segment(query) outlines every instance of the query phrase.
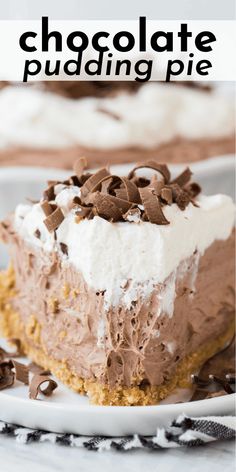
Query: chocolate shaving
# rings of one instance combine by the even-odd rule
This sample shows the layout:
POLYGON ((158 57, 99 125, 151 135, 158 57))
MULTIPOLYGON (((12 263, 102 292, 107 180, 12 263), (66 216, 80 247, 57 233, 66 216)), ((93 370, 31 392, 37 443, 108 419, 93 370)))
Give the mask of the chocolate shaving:
POLYGON ((12 362, 10 361, 5 361, 0 363, 0 390, 10 387, 14 384, 15 376, 14 372, 12 370, 12 362))
POLYGON ((188 183, 191 178, 192 174, 191 170, 188 168, 186 168, 180 175, 171 182, 173 184, 177 184, 181 187, 183 187, 188 183))
POLYGON ((172 192, 171 188, 165 187, 161 189, 161 194, 160 192, 161 199, 169 205, 171 205, 173 203, 173 199, 172 192))
POLYGON ((41 233, 39 229, 36 229, 35 233, 34 231, 34 236, 38 239, 40 239, 41 235, 41 233))
POLYGON ((83 173, 87 166, 87 161, 85 157, 82 157, 76 161, 73 170, 74 168, 74 171, 79 180, 80 180, 81 177, 83 173))
POLYGON ((108 220, 113 222, 118 221, 122 218, 122 213, 116 205, 114 201, 110 200, 112 196, 108 195, 104 195, 98 192, 94 195, 93 199, 93 203, 99 215, 108 220))
POLYGON ((192 199, 196 197, 201 191, 201 187, 197 183, 193 182, 189 184, 187 184, 189 185, 185 187, 185 189, 189 194, 191 198, 192 199))
POLYGON ((64 243, 60 243, 60 246, 61 250, 63 253, 64 254, 68 256, 68 246, 64 243))
POLYGON ((81 195, 83 198, 87 196, 90 193, 96 191, 99 185, 105 177, 110 177, 110 175, 107 169, 106 168, 102 168, 90 177, 89 178, 84 184, 81 188, 81 195))
POLYGON ((54 201, 55 199, 54 185, 55 184, 51 185, 43 192, 43 196, 44 200, 49 201, 54 201))
POLYGON ((29 371, 35 374, 37 373, 39 375, 51 375, 51 374, 50 370, 45 370, 44 368, 33 362, 32 362, 27 366, 29 371))
POLYGON ((29 383, 29 371, 28 366, 27 366, 22 363, 18 362, 14 360, 11 360, 12 366, 15 370, 15 378, 26 385, 30 384, 29 383))
POLYGON ((46 217, 47 216, 48 216, 52 214, 53 212, 52 204, 51 206, 48 202, 48 200, 47 202, 46 200, 41 203, 41 207, 46 217))
POLYGON ((173 198, 173 200, 183 212, 190 202, 190 195, 183 189, 177 184, 172 184, 171 186, 173 198))
MULTIPOLYGON (((68 186, 73 185, 80 187, 80 197, 74 197, 70 209, 73 209, 75 213, 75 220, 78 224, 83 218, 92 219, 96 216, 100 217, 112 222, 121 221, 134 221, 135 215, 135 209, 140 221, 148 221, 154 224, 163 225, 170 224, 164 215, 163 206, 168 205, 175 204, 183 211, 191 202, 194 206, 198 206, 195 200, 194 200, 201 190, 199 185, 189 181, 191 177, 191 171, 187 168, 177 177, 172 182, 168 167, 164 164, 160 164, 152 160, 138 164, 127 176, 122 177, 110 174, 107 168, 103 168, 93 174, 83 173, 87 163, 85 158, 81 158, 74 164, 75 175, 61 183, 68 186), (143 168, 151 169, 156 173, 150 178, 137 176, 136 171, 143 168), (142 207, 138 208, 142 203, 142 207)), ((47 218, 44 221, 48 230, 56 235, 56 230, 64 218, 63 212, 53 202, 48 200, 55 185, 54 181, 46 191, 45 199, 41 204, 43 210, 47 218)), ((62 252, 66 254, 67 249, 61 245, 62 252)), ((36 238, 40 234, 35 233, 36 238)))
POLYGON ((49 232, 52 232, 56 230, 62 222, 64 220, 64 216, 62 210, 58 207, 44 220, 44 224, 45 224, 49 232))
POLYGON ((109 110, 105 109, 101 107, 97 108, 97 111, 101 113, 105 114, 109 116, 115 120, 120 121, 121 119, 121 117, 117 114, 109 110))
POLYGON ((170 178, 170 172, 168 168, 165 164, 159 164, 154 161, 148 161, 139 164, 129 173, 128 178, 129 179, 131 179, 134 175, 136 170, 140 169, 147 168, 154 170, 161 174, 166 184, 169 182, 170 178))
POLYGON ((35 374, 32 379, 30 383, 29 390, 29 398, 34 400, 37 399, 38 395, 41 393, 46 396, 51 396, 54 390, 57 388, 58 384, 52 379, 48 376, 47 375, 35 374), (41 388, 43 384, 46 384, 45 388, 41 388))
POLYGON ((156 195, 154 195, 151 189, 147 187, 139 189, 139 190, 142 203, 149 222, 159 225, 164 225, 169 224, 169 221, 166 219, 162 210, 160 202, 156 195))

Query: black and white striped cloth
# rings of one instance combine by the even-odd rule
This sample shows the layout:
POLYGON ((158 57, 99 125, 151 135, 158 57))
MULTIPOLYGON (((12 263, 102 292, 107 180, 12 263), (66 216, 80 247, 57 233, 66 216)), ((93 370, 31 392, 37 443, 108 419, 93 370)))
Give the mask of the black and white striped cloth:
POLYGON ((171 448, 185 446, 197 446, 205 444, 209 442, 234 438, 236 435, 236 417, 232 416, 212 417, 204 417, 194 418, 181 415, 166 429, 157 428, 157 432, 155 436, 150 437, 137 435, 115 438, 101 436, 91 437, 69 434, 62 434, 50 433, 45 431, 29 429, 0 421, 0 435, 6 435, 15 438, 18 442, 26 444, 33 442, 49 442, 74 447, 83 447, 90 450, 100 451, 114 449, 125 451, 133 449, 154 449, 171 448))

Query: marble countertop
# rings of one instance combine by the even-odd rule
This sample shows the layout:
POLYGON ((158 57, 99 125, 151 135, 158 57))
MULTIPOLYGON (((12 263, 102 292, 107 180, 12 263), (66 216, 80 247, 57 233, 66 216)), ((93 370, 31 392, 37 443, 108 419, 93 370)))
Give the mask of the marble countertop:
POLYGON ((181 470, 181 472, 200 472, 208 472, 211 468, 215 472, 233 472, 234 468, 234 440, 226 441, 216 442, 203 446, 190 449, 185 448, 181 448, 151 451, 135 451, 123 452, 111 451, 97 452, 46 443, 40 444, 23 444, 17 443, 15 439, 0 436, 0 468, 1 472, 83 472, 92 472, 93 468, 98 472, 133 472, 143 472, 147 470, 151 472, 157 471, 174 472, 181 470))

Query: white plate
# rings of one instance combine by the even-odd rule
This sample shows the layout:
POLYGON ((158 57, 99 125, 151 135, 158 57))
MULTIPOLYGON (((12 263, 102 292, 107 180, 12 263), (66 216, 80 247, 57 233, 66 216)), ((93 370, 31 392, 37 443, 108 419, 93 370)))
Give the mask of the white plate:
MULTIPOLYGON (((75 393, 57 381, 59 385, 51 397, 47 398, 42 396, 40 400, 28 400, 28 387, 16 382, 14 386, 0 392, 0 420, 31 428, 37 428, 52 432, 69 433, 88 435, 120 436, 133 434, 154 435, 158 427, 166 427, 181 414, 197 417, 211 415, 225 415, 233 413, 236 394, 188 403, 178 403, 174 405, 173 401, 189 398, 189 391, 183 390, 171 396, 159 405, 139 407, 94 406, 89 404, 88 398, 75 393)), ((2 339, 0 345, 6 348, 6 344, 2 339)))

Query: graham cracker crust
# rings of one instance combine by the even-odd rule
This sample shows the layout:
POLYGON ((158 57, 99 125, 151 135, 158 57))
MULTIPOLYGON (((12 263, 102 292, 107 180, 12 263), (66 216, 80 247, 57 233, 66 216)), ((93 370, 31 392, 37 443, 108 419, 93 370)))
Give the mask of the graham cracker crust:
POLYGON ((234 326, 228 326, 227 330, 219 337, 204 345, 200 349, 184 358, 177 367, 175 374, 170 381, 166 382, 160 386, 148 386, 142 387, 137 384, 131 387, 119 387, 111 390, 107 385, 99 383, 95 380, 84 379, 80 377, 74 372, 69 369, 66 361, 59 361, 52 358, 48 355, 40 339, 40 332, 41 328, 36 318, 32 315, 27 325, 23 325, 19 313, 15 312, 11 307, 10 300, 17 295, 14 286, 14 271, 11 266, 8 271, 0 274, 0 331, 5 338, 18 338, 21 342, 21 346, 27 357, 44 368, 50 370, 54 375, 71 389, 80 394, 87 394, 92 404, 101 405, 134 406, 144 406, 156 404, 165 398, 177 387, 187 388, 191 385, 190 380, 190 374, 198 370, 203 363, 210 357, 225 346, 226 342, 231 339, 234 332, 234 326))

